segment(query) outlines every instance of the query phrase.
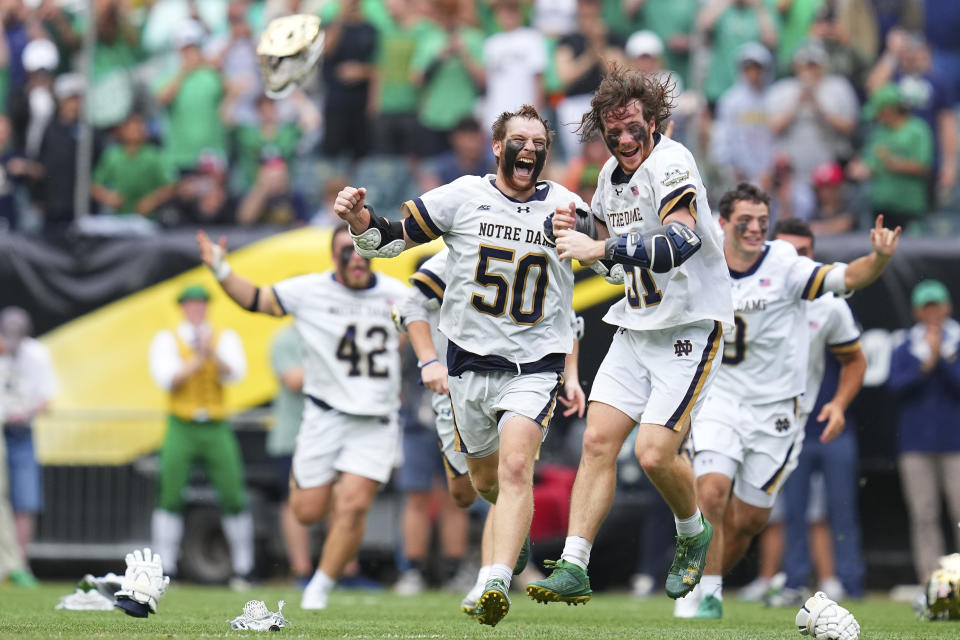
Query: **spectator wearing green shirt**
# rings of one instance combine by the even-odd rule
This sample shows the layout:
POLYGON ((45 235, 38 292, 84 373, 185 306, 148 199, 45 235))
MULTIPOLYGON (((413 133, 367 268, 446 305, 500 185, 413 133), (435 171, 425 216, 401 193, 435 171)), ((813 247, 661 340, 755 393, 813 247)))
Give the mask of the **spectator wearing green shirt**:
POLYGON ((160 103, 168 109, 169 125, 166 134, 166 150, 173 165, 180 170, 194 167, 202 150, 213 150, 225 155, 225 133, 219 111, 224 95, 224 88, 220 74, 206 63, 201 48, 205 35, 204 27, 196 20, 186 20, 177 31, 174 40, 180 55, 180 67, 173 79, 160 90, 157 96, 160 103))
POLYGON ((700 3, 696 0, 639 0, 636 24, 657 34, 665 45, 663 56, 663 68, 672 70, 685 87, 690 87, 690 56, 693 34, 700 3))
POLYGON ((422 17, 411 0, 386 0, 385 5, 392 19, 391 23, 380 29, 369 107, 375 132, 374 148, 377 153, 389 155, 409 155, 416 149, 418 132, 417 113, 419 97, 419 90, 411 78, 413 57, 420 37, 426 27, 422 17))
POLYGON ((449 133, 461 118, 473 114, 476 102, 485 87, 485 74, 482 57, 484 37, 481 31, 468 26, 462 22, 460 0, 437 0, 434 4, 436 26, 424 31, 416 49, 411 64, 413 82, 421 91, 419 122, 423 129, 420 136, 422 156, 435 156, 449 149, 449 133))
POLYGON ((737 54, 741 46, 750 42, 759 42, 771 50, 775 49, 778 41, 778 21, 772 0, 715 0, 705 6, 697 18, 697 28, 710 35, 710 62, 704 88, 708 103, 713 106, 735 82, 738 75, 737 54))
MULTIPOLYGON (((302 90, 299 89, 287 99, 298 115, 298 121, 282 121, 278 114, 278 102, 261 93, 256 100, 256 122, 239 124, 234 130, 233 134, 235 165, 235 175, 231 185, 238 191, 244 193, 254 186, 261 163, 266 160, 277 157, 284 159, 288 165, 292 163, 302 136, 316 130, 319 125, 319 112, 302 90)), ((233 111, 227 107, 224 111, 224 119, 227 124, 233 124, 233 111)))
POLYGON ((279 383, 277 393, 272 404, 274 423, 267 435, 266 445, 268 454, 275 459, 278 472, 279 487, 285 499, 281 514, 281 523, 287 555, 291 570, 297 580, 309 580, 314 568, 311 561, 308 528, 298 521, 291 510, 288 499, 292 457, 301 422, 304 400, 302 389, 304 377, 302 338, 294 327, 290 326, 280 330, 275 336, 270 351, 271 368, 279 383))
POLYGON ((116 129, 115 134, 119 143, 106 149, 94 171, 91 195, 99 204, 119 214, 138 214, 149 217, 173 194, 175 177, 160 148, 147 142, 147 135, 142 116, 133 112, 116 129))
POLYGON ((889 84, 879 89, 870 97, 863 114, 876 123, 867 140, 862 160, 853 163, 849 170, 855 179, 870 179, 869 194, 873 212, 884 216, 884 225, 889 228, 915 226, 928 211, 929 201, 927 178, 933 162, 933 142, 931 128, 921 119, 911 114, 896 85, 889 84))

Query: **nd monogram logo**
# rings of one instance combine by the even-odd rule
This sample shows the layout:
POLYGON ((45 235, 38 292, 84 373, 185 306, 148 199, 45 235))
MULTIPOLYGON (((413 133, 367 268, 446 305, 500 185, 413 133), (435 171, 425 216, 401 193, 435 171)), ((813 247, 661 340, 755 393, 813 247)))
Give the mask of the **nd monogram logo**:
POLYGON ((678 339, 674 346, 675 354, 677 357, 681 357, 686 356, 691 354, 693 349, 690 339, 682 340, 678 339))
POLYGON ((778 433, 786 432, 790 428, 790 423, 789 419, 785 418, 778 418, 775 423, 775 428, 778 433))

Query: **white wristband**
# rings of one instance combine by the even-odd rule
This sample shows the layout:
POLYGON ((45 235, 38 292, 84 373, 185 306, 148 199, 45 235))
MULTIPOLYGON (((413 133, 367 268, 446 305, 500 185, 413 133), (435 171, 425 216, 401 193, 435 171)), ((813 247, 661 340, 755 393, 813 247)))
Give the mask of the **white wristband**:
POLYGON ((222 282, 231 272, 231 268, 229 264, 225 259, 224 253, 222 249, 219 245, 213 245, 212 249, 213 257, 213 263, 210 268, 215 277, 218 282, 222 282))

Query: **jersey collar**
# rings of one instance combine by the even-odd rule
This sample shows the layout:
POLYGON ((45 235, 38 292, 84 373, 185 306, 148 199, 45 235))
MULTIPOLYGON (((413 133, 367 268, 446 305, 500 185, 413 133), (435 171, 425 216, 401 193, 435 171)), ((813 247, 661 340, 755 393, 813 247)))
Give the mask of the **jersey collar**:
POLYGON ((754 274, 758 269, 770 251, 770 243, 766 244, 763 252, 757 260, 748 270, 741 272, 729 269, 730 276, 735 279, 740 279, 754 274))
POLYGON ((490 178, 489 183, 502 195, 509 200, 516 203, 523 203, 537 201, 542 201, 546 200, 550 187, 549 183, 545 181, 538 182, 532 195, 526 200, 520 200, 503 193, 495 183, 495 178, 490 178))

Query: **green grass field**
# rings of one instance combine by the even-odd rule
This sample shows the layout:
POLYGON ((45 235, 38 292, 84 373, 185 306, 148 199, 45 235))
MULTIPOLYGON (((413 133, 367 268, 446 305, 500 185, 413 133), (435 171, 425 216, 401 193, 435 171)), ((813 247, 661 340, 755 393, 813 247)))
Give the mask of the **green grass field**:
MULTIPOLYGON (((801 639, 794 627, 795 609, 767 609, 761 605, 726 601, 723 621, 680 621, 672 618, 672 602, 662 595, 641 602, 622 594, 600 594, 585 606, 539 605, 519 592, 512 594, 513 606, 508 616, 495 628, 485 627, 459 612, 459 595, 435 592, 412 598, 401 598, 386 592, 335 590, 328 611, 300 611, 298 590, 274 586, 258 587, 243 595, 225 589, 174 585, 162 601, 159 614, 144 620, 131 618, 119 612, 66 612, 53 609, 60 596, 72 591, 72 584, 48 584, 31 591, 0 585, 0 639, 143 638, 190 638, 235 637, 260 634, 230 630, 226 621, 238 615, 247 599, 264 599, 272 611, 281 597, 289 603, 283 611, 292 624, 279 634, 290 638, 389 639, 464 639, 497 637, 515 639, 589 639, 600 638, 642 640, 690 640, 801 639)), ((861 624, 863 640, 960 638, 960 623, 924 623, 917 621, 908 605, 878 598, 848 604, 861 624)))

